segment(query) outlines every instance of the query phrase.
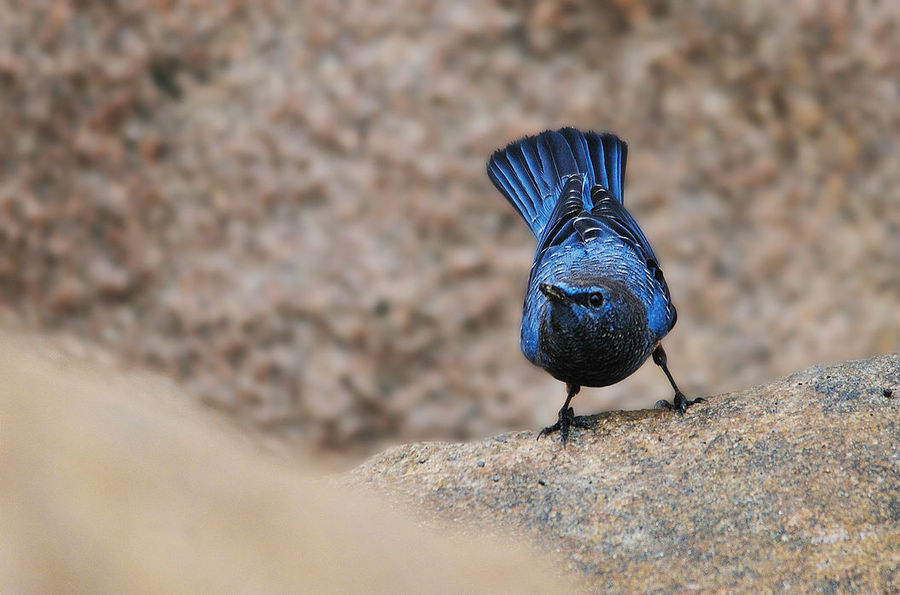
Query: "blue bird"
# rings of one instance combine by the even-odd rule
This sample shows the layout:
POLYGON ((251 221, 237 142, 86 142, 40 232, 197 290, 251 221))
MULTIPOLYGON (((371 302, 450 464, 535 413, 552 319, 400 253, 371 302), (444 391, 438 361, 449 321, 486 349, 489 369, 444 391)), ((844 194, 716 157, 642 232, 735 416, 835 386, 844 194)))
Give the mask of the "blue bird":
POLYGON ((674 405, 662 400, 659 404, 683 414, 688 407, 705 399, 688 400, 678 388, 668 368, 666 354, 660 342, 676 323, 677 314, 663 272, 646 236, 623 204, 623 184, 627 150, 626 143, 611 133, 582 132, 571 127, 522 138, 493 153, 486 167, 491 180, 524 220, 539 241, 525 296, 520 346, 527 359, 567 384, 567 397, 558 414, 558 422, 542 430, 537 438, 558 431, 565 447, 571 426, 588 427, 584 421, 575 418, 570 402, 583 386, 601 387, 615 384, 635 372, 652 353, 654 362, 661 367, 675 391, 674 405))

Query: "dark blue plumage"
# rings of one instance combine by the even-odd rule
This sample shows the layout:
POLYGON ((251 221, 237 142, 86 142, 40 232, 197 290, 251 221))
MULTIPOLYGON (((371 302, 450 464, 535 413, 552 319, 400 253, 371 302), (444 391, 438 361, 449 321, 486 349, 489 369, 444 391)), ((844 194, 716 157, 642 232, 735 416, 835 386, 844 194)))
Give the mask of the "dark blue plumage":
POLYGON ((540 435, 559 430, 565 445, 569 425, 580 425, 568 403, 582 386, 606 386, 618 382, 636 371, 652 353, 676 391, 674 408, 680 412, 701 399, 687 400, 672 380, 660 342, 675 324, 677 315, 663 274, 649 241, 623 203, 624 178, 627 144, 611 133, 582 132, 570 127, 518 140, 491 155, 487 168, 489 177, 525 221, 539 241, 528 284, 523 313, 521 347, 525 357, 568 385, 568 396, 556 424, 545 429, 540 435))

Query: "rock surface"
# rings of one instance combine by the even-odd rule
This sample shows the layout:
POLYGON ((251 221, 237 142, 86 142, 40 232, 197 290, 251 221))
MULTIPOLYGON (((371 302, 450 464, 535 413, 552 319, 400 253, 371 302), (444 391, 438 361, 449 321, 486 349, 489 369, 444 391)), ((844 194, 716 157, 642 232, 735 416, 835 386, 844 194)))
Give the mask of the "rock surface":
POLYGON ((351 473, 352 482, 375 485, 407 503, 411 500, 436 516, 472 526, 503 527, 528 536, 560 555, 569 572, 585 576, 590 588, 623 592, 752 588, 816 592, 891 591, 900 589, 900 354, 828 366, 817 366, 767 385, 712 397, 680 418, 665 410, 620 411, 591 416, 591 429, 575 430, 565 451, 556 440, 535 440, 535 431, 512 433, 470 444, 422 443, 397 447, 375 456, 351 473))

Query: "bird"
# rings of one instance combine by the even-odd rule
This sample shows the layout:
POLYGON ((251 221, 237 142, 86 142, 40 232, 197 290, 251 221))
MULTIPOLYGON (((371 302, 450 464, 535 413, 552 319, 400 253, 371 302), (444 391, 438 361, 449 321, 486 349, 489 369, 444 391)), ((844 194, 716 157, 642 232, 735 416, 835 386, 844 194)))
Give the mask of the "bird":
POLYGON ((677 314, 661 265, 642 229, 624 205, 624 177, 628 144, 611 132, 582 131, 568 127, 521 138, 494 152, 487 162, 487 175, 536 236, 537 247, 528 280, 523 308, 520 343, 525 358, 566 384, 567 393, 556 422, 540 431, 538 439, 558 431, 564 449, 572 427, 590 427, 586 420, 576 417, 570 403, 583 386, 600 387, 612 385, 634 373, 650 357, 662 369, 675 392, 672 404, 663 399, 656 404, 683 415, 688 407, 706 399, 688 399, 679 389, 669 369, 667 355, 660 342, 676 324, 677 314))

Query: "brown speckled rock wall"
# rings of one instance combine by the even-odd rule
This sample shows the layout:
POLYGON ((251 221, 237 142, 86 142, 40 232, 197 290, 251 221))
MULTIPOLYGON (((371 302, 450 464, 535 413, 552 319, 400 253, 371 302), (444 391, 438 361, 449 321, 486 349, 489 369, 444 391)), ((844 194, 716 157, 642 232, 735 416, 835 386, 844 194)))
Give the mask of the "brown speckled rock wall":
MULTIPOLYGON (((256 427, 322 447, 368 451, 387 441, 474 437, 548 422, 564 396, 558 383, 523 360, 517 346, 522 295, 534 241, 483 174, 489 151, 524 133, 567 124, 616 130, 631 143, 626 198, 663 262, 680 316, 667 345, 674 371, 688 394, 730 391, 818 362, 866 356, 900 347, 900 235, 899 4, 892 2, 866 4, 755 2, 543 2, 166 2, 0 2, 0 314, 31 326, 66 329, 185 381, 194 395, 256 427)), ((650 366, 620 386, 583 393, 574 404, 579 413, 645 406, 670 393, 662 375, 650 366)))

